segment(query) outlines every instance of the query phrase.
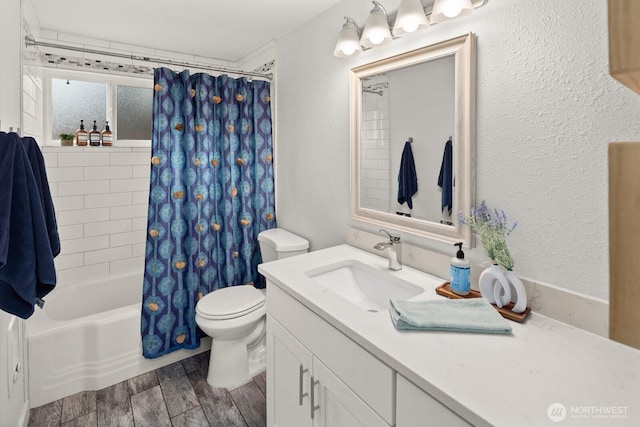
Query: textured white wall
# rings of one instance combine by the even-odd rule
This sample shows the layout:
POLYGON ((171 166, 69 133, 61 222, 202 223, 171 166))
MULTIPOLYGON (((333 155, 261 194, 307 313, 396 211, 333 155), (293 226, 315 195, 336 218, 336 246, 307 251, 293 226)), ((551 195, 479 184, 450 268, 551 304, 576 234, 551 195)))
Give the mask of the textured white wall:
MULTIPOLYGON (((277 188, 279 225, 309 238, 313 250, 344 242, 347 223, 373 232, 378 230, 349 220, 349 180, 348 69, 375 60, 470 32, 478 35, 476 201, 484 199, 520 221, 518 229, 508 238, 518 273, 535 280, 608 299, 608 199, 607 142, 640 139, 640 98, 608 76, 607 2, 596 0, 577 2, 549 0, 491 0, 472 16, 436 26, 348 60, 332 57, 334 43, 346 14, 363 24, 372 5, 368 0, 346 0, 281 38, 277 44, 277 188)), ((405 241, 446 253, 454 253, 448 246, 407 235, 405 241)), ((479 263, 484 259, 483 248, 475 248, 469 256, 479 263)), ((399 1, 384 1, 389 12, 396 12, 399 1)))

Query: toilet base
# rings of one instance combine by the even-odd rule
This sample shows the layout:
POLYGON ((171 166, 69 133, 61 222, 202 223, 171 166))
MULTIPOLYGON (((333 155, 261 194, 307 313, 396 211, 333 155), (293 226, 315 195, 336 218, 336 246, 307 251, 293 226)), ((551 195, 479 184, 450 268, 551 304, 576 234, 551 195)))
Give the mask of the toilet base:
POLYGON ((252 381, 254 376, 258 375, 266 370, 266 351, 264 335, 251 347, 236 341, 212 340, 209 367, 207 377, 207 383, 212 386, 218 388, 222 388, 233 389, 252 381))

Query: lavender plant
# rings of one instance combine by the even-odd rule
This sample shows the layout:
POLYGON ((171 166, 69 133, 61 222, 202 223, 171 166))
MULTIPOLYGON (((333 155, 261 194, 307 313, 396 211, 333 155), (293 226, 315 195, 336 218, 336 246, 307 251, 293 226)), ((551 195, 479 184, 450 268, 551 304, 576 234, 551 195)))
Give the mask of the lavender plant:
POLYGON ((517 227, 517 221, 514 221, 510 224, 505 212, 501 210, 489 208, 483 200, 479 207, 472 207, 468 216, 459 211, 458 222, 462 224, 466 224, 470 226, 472 231, 480 240, 492 262, 500 264, 507 270, 513 270, 514 264, 513 260, 507 246, 506 237, 517 227))

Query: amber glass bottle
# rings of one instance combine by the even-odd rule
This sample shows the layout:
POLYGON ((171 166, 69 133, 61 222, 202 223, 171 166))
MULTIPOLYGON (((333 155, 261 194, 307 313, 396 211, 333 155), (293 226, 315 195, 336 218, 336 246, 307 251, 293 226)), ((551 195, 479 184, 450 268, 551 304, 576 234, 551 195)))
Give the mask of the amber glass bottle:
POLYGON ((113 140, 113 136, 111 131, 110 130, 109 126, 108 121, 107 121, 104 129, 101 136, 103 146, 112 146, 113 140))
POLYGON ((97 125, 95 119, 92 130, 89 133, 89 144, 92 146, 100 146, 100 141, 101 135, 99 131, 97 129, 97 125))
POLYGON ((83 120, 81 120, 80 127, 76 132, 76 145, 81 146, 86 146, 88 142, 88 133, 85 129, 84 127, 83 120))

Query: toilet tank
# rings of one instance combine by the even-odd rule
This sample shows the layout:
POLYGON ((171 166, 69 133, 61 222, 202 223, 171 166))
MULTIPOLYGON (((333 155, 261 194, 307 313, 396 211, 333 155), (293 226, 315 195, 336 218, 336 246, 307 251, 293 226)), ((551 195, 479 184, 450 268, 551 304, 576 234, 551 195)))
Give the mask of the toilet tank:
POLYGON ((273 228, 259 233, 258 238, 263 262, 268 262, 301 254, 306 253, 309 247, 309 242, 305 239, 286 230, 281 228, 273 228))

